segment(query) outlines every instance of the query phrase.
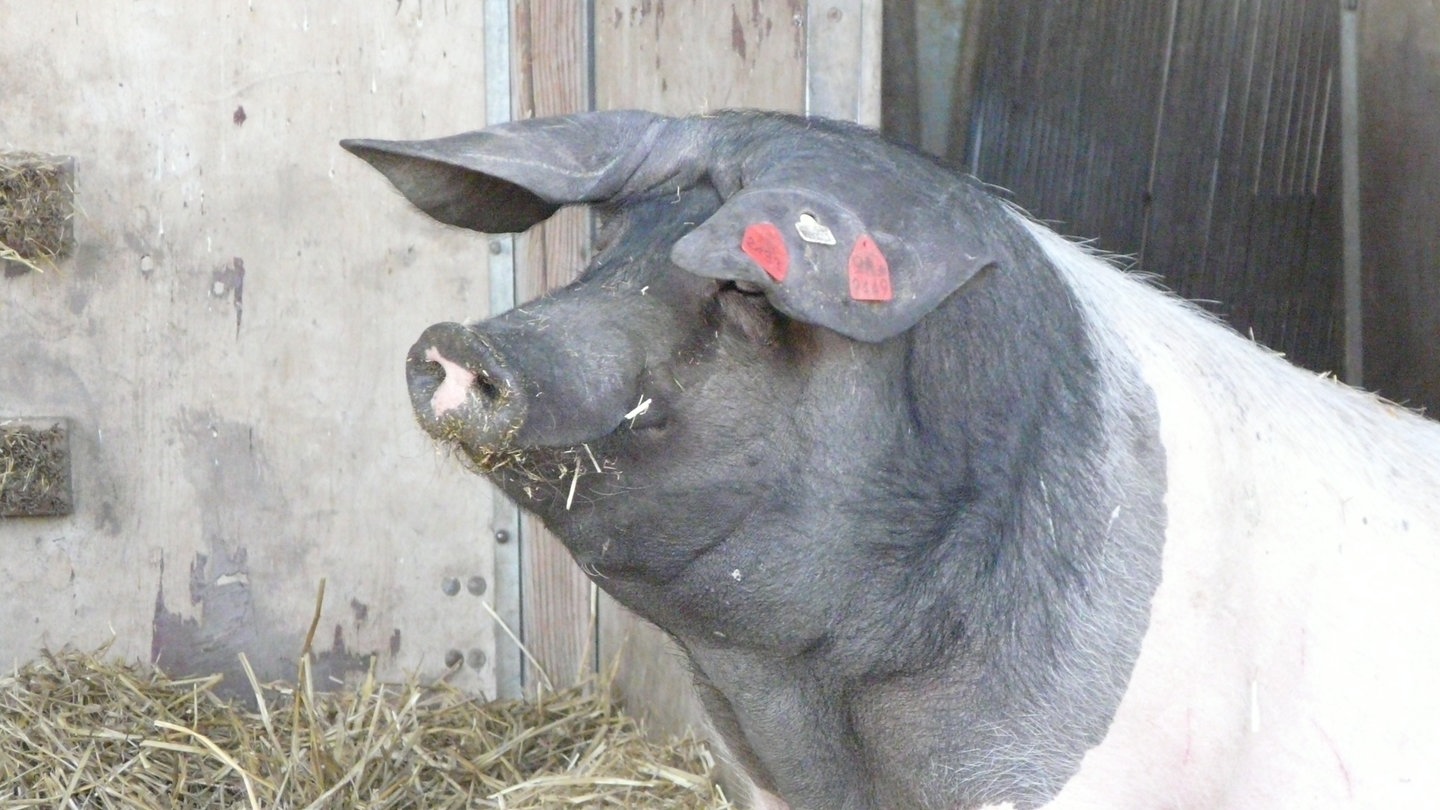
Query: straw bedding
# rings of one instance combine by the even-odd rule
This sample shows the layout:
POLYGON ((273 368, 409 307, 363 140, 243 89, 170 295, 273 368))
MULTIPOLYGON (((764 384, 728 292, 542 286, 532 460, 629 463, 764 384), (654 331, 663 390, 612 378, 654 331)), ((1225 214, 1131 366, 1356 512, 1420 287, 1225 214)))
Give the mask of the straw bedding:
POLYGON ((656 744, 598 688, 578 688, 542 695, 537 700, 483 703, 444 684, 383 684, 370 677, 351 689, 317 692, 305 657, 301 659, 296 684, 259 684, 246 663, 257 708, 242 708, 213 694, 219 676, 173 679, 152 668, 108 661, 103 651, 48 653, 0 681, 0 808, 516 808, 599 807, 732 808, 714 777, 714 763, 704 746, 691 738, 656 744))

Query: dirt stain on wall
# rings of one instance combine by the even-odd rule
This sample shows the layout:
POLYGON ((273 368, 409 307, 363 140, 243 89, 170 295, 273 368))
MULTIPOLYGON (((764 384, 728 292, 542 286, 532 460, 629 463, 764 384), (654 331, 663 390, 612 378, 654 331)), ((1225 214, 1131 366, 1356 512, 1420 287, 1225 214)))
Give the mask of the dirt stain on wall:
MULTIPOLYGON (((270 533, 286 525, 289 506, 284 493, 275 485, 249 425, 218 419, 212 414, 189 412, 183 418, 187 427, 186 467, 200 504, 204 551, 196 553, 190 564, 188 582, 189 611, 173 610, 164 588, 163 558, 152 623, 151 659, 171 676, 220 673, 226 677, 217 691, 228 696, 248 700, 254 697, 238 655, 243 652, 262 681, 293 677, 304 645, 307 619, 291 615, 279 616, 267 606, 266 587, 274 578, 253 566, 246 546, 258 532, 270 533)), ((371 656, 347 650, 342 626, 338 625, 328 650, 311 643, 315 678, 343 680, 346 674, 367 672, 371 656)))

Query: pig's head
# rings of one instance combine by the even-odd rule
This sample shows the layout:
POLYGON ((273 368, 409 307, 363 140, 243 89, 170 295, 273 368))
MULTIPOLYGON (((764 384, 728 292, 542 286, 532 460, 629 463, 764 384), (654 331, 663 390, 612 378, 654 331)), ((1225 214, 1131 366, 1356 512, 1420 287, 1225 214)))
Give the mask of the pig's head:
POLYGON ((887 756, 902 774, 909 758, 946 758, 948 769, 986 785, 1028 784, 1026 796, 1046 796, 1102 731, 1139 643, 1133 612, 1142 609, 1155 580, 1149 556, 1124 580, 1096 588, 1088 572, 1125 565, 1135 546, 1106 538, 1152 531, 1158 497, 1122 513, 1115 505, 1138 477, 1147 494, 1164 478, 1154 454, 1132 464, 1106 448, 1136 441, 1101 422, 1097 363, 1075 302, 1017 218, 972 181, 851 125, 770 114, 730 113, 675 120, 641 112, 611 112, 518 122, 450 138, 417 142, 346 141, 344 146, 383 172, 412 203, 440 221, 488 233, 523 231, 568 204, 589 203, 601 217, 595 258, 573 284, 487 321, 429 327, 410 351, 406 367, 415 414, 426 431, 459 449, 524 507, 540 515, 602 587, 673 635, 689 654, 714 722, 753 777, 806 806, 838 806, 902 777, 879 773, 887 756), (1058 711, 1073 745, 1033 756, 1014 740, 1034 735, 995 718, 1013 712, 1031 719, 1058 711), (1063 700, 1033 705, 1049 672, 1094 671, 1078 720, 1063 700), (932 716, 905 717, 901 681, 945 705, 945 727, 915 734, 932 716), (1016 761, 967 763, 962 753, 1001 739, 1016 761), (1036 680, 1013 693, 992 672, 1025 670, 1036 657, 1036 680), (1071 614, 1094 606, 1083 638, 1070 638, 1071 614), (867 747, 885 749, 858 764, 851 760, 867 747))
MULTIPOLYGON (((980 201, 969 183, 936 183, 930 160, 883 144, 857 127, 744 112, 676 120, 640 112, 616 112, 519 122, 449 138, 420 142, 347 141, 344 146, 382 171, 416 206, 443 222, 490 233, 523 231, 568 204, 591 203, 602 219, 595 260, 573 284, 483 323, 433 325, 411 349, 406 366, 417 421, 435 437, 456 447, 524 506, 541 515, 586 566, 624 599, 628 580, 667 581, 758 513, 771 511, 822 475, 839 476, 857 499, 884 486, 873 467, 892 446, 853 433, 881 423, 896 431, 898 354, 881 348, 905 333, 992 260, 993 245, 976 234, 985 212, 959 219, 949 213, 980 201), (819 471, 815 453, 843 438, 819 471), (823 357, 843 358, 842 368, 827 369, 823 357)), ((662 620, 652 599, 641 611, 662 620)))

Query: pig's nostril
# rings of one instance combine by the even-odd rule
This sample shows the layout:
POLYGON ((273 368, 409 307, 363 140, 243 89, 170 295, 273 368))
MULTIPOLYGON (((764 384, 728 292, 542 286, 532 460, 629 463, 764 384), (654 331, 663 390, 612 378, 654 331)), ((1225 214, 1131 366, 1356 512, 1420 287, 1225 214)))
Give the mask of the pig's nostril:
POLYGON ((488 404, 495 402, 500 395, 500 389, 484 370, 473 370, 442 355, 437 347, 431 346, 424 354, 426 375, 433 389, 430 399, 430 410, 437 417, 464 405, 472 391, 488 404))
POLYGON ((500 389, 490 378, 485 372, 481 371, 476 376, 472 386, 482 398, 490 402, 493 402, 500 397, 500 389))
MULTIPOLYGON (((463 382, 463 377, 474 376, 469 386, 485 399, 493 401, 500 396, 500 388, 493 382, 485 371, 471 371, 463 368, 460 373, 463 382)), ((455 364, 443 363, 433 360, 427 360, 423 365, 421 379, 427 380, 432 388, 438 388, 448 379, 452 377, 451 370, 455 368, 455 364)))

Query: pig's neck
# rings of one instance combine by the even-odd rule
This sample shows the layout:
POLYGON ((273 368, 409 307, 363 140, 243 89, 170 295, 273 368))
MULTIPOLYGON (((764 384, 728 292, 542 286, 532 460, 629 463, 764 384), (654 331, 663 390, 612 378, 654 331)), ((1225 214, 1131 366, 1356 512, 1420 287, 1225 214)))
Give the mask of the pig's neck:
POLYGON ((833 617, 809 649, 785 655, 710 646, 704 638, 682 639, 696 665, 703 698, 733 753, 764 786, 791 797, 794 805, 876 807, 968 807, 999 800, 1039 804, 1057 792, 1108 727, 1132 670, 1159 574, 1165 472, 1152 396, 1127 364, 1090 339, 1082 312, 1044 255, 1026 239, 1016 238, 1008 265, 995 268, 953 297, 909 336, 901 365, 910 423, 894 446, 872 444, 851 451, 869 455, 856 465, 872 498, 842 494, 814 511, 850 512, 829 524, 852 527, 848 537, 817 537, 845 560, 818 559, 817 570, 851 570, 853 578, 807 589, 795 613, 833 617))
POLYGON ((1019 262, 996 268, 965 299, 965 290, 952 304, 958 317, 933 320, 934 335, 917 334, 912 362, 912 391, 932 391, 943 368, 957 368, 964 381, 956 404, 921 395, 921 419, 929 425, 924 465, 933 468, 958 461, 952 471, 968 484, 948 527, 912 561, 911 580, 893 594, 918 594, 907 607, 914 624, 945 629, 961 640, 942 668, 951 680, 904 673, 859 715, 871 717, 899 749, 910 739, 915 761, 946 761, 951 784, 969 786, 947 796, 957 801, 1030 795, 1037 803, 1051 797, 1076 770, 1085 751, 1100 742, 1128 683, 1148 621, 1150 600, 1158 584, 1164 527, 1165 468, 1153 395, 1134 369, 1132 358, 1114 356, 1084 320, 1085 314, 1044 254, 1019 234, 1009 252, 1019 262), (897 715, 932 733, 906 736, 897 715), (1008 783, 1018 792, 978 795, 1008 783), (936 593, 957 595, 955 604, 927 595, 936 593))

